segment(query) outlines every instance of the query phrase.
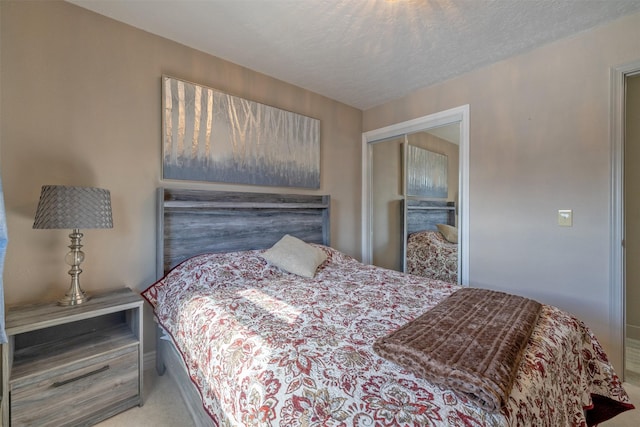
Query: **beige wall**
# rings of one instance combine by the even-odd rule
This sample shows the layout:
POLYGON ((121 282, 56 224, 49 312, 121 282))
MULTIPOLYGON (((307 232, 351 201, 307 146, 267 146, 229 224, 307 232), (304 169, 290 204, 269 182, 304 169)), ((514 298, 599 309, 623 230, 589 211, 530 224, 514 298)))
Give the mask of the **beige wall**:
POLYGON ((401 214, 403 194, 402 183, 402 147, 405 137, 401 137, 373 144, 372 155, 372 199, 372 264, 386 268, 402 271, 402 243, 403 227, 401 214))
POLYGON ((625 225, 626 287, 626 314, 627 336, 640 340, 640 206, 640 149, 640 75, 627 78, 626 99, 625 169, 625 225))
MULTIPOLYGON (((305 192, 331 194, 332 246, 356 257, 360 257, 360 148, 362 112, 329 99, 125 25, 64 2, 23 2, 1 1, 1 109, 2 173, 7 214, 9 238, 4 280, 7 304, 56 298, 63 295, 70 281, 64 259, 69 241, 66 230, 33 230, 32 225, 41 185, 48 184, 97 186, 109 189, 112 195, 114 226, 113 230, 83 230, 86 260, 82 265, 81 283, 86 291, 126 285, 141 291, 155 280, 155 188, 163 185, 225 190, 305 192), (321 187, 320 191, 161 181, 161 74, 166 74, 212 87, 224 92, 319 119, 321 123, 321 187)), ((148 349, 153 346, 153 330, 148 311, 145 324, 148 349)))
POLYGON ((636 14, 434 86, 416 91, 408 96, 363 112, 363 130, 368 131, 466 104, 470 104, 470 241, 470 284, 474 286, 511 291, 558 306, 583 318, 597 334, 606 350, 619 361, 619 349, 611 341, 609 326, 610 305, 609 264, 611 172, 609 124, 610 110, 610 68, 640 59, 640 14, 636 14), (558 209, 574 209, 574 225, 570 228, 560 228, 556 221, 558 209))

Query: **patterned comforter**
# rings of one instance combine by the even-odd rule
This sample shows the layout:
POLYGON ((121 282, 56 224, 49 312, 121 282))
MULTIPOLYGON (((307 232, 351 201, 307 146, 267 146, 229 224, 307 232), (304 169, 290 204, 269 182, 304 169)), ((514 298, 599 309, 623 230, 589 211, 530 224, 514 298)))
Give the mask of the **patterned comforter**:
POLYGON ((458 261, 458 251, 457 244, 447 241, 439 231, 419 231, 411 234, 408 238, 406 259, 407 273, 421 276, 433 279, 441 280, 453 283, 457 283, 458 261))
POLYGON ((192 380, 201 392, 204 407, 218 425, 251 426, 538 426, 591 425, 632 407, 627 396, 600 345, 587 326, 567 313, 550 306, 543 306, 539 320, 530 337, 507 405, 501 412, 489 413, 449 390, 435 386, 377 355, 372 348, 374 341, 414 319, 457 289, 455 285, 365 265, 331 248, 320 247, 329 255, 313 279, 306 279, 283 272, 265 262, 258 251, 202 255, 187 260, 142 293, 153 307, 158 321, 169 333, 182 356, 192 380))

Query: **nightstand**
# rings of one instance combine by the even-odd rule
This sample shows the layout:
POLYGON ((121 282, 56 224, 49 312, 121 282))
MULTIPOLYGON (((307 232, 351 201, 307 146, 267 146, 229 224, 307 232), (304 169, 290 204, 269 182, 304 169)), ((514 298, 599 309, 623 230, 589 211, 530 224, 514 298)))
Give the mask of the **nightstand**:
POLYGON ((75 306, 58 306, 55 302, 51 303, 9 307, 6 312, 6 331, 9 343, 2 345, 2 426, 36 425, 41 426, 92 425, 136 405, 142 406, 142 357, 142 298, 127 287, 93 294, 88 302, 75 306))

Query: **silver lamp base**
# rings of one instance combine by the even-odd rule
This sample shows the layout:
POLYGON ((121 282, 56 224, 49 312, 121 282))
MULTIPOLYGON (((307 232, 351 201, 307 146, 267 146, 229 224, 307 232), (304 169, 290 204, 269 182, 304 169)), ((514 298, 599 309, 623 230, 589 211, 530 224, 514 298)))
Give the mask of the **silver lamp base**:
POLYGON ((70 289, 65 296, 58 301, 58 305, 65 306, 72 306, 81 304, 88 301, 91 298, 80 289, 78 293, 70 289))
POLYGON ((81 250, 82 246, 81 241, 83 235, 78 229, 74 229, 72 233, 68 236, 71 238, 70 252, 66 255, 65 260, 72 268, 67 272, 71 277, 71 284, 69 289, 64 297, 58 301, 58 305, 67 306, 79 305, 89 300, 89 298, 80 287, 79 278, 81 272, 80 265, 84 260, 84 254, 81 250))

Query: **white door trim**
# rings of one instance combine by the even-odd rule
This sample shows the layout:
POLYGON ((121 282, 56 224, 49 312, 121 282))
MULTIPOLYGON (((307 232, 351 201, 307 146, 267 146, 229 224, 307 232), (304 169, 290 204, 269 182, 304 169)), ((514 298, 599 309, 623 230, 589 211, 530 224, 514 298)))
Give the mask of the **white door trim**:
POLYGON ((611 284, 610 293, 610 328, 611 340, 615 347, 609 350, 609 358, 620 377, 624 379, 624 352, 625 326, 625 265, 623 241, 625 235, 624 224, 624 142, 625 122, 624 118, 625 110, 625 80, 626 76, 640 72, 640 60, 635 62, 616 67, 611 70, 611 116, 610 120, 611 156, 611 186, 610 209, 611 214, 610 223, 610 280, 611 284))
POLYGON ((459 180, 459 195, 460 199, 459 214, 460 256, 460 283, 467 287, 469 283, 469 104, 447 110, 366 132, 362 134, 362 254, 363 262, 369 265, 372 261, 372 218, 371 206, 372 196, 372 178, 371 174, 372 164, 372 155, 371 144, 405 134, 460 122, 459 180))

